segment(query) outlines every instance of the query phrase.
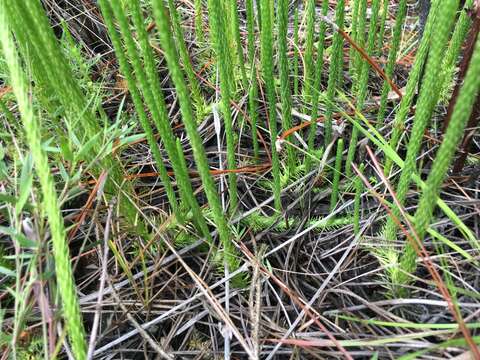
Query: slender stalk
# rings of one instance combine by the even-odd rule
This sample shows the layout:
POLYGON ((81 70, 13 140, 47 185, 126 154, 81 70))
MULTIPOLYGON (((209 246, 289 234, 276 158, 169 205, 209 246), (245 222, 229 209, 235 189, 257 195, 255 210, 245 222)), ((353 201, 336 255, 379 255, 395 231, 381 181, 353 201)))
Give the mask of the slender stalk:
MULTIPOLYGON (((281 92, 280 90, 282 109, 281 108, 282 120, 282 124, 283 130, 291 129, 292 125, 292 110, 291 88, 289 79, 289 75, 287 53, 288 49, 287 44, 288 10, 288 0, 278 0, 277 9, 278 38, 277 42, 278 44, 280 79, 281 92)), ((287 172, 291 175, 294 171, 296 166, 295 149, 291 146, 287 146, 287 172)), ((291 136, 287 139, 291 142, 291 136)))
POLYGON ((202 0, 194 0, 195 18, 195 31, 196 39, 198 43, 203 44, 205 41, 205 35, 203 29, 203 21, 202 0))
MULTIPOLYGON (((400 44, 403 26, 405 21, 407 9, 407 0, 400 0, 396 16, 396 21, 394 26, 392 39, 387 61, 385 72, 388 78, 392 77, 395 64, 400 44)), ((380 105, 377 116, 377 127, 379 127, 384 123, 387 102, 388 94, 390 87, 386 80, 383 85, 381 96, 380 105)))
POLYGON ((293 60, 292 65, 293 69, 292 74, 293 72, 293 92, 294 96, 299 96, 299 55, 300 57, 299 51, 300 47, 299 40, 299 12, 298 5, 295 9, 294 14, 293 37, 294 35, 293 42, 294 46, 293 51, 293 60))
POLYGON ((28 145, 30 149, 42 191, 42 204, 48 220, 53 248, 53 254, 55 262, 56 277, 62 305, 63 316, 72 346, 72 352, 77 359, 86 359, 86 343, 81 312, 76 292, 74 279, 71 264, 70 252, 66 238, 66 233, 60 209, 60 205, 57 197, 54 179, 48 164, 48 157, 42 146, 42 139, 39 121, 34 114, 28 91, 28 83, 21 65, 8 24, 6 13, 3 9, 0 13, 0 41, 6 63, 10 73, 10 79, 15 96, 17 100, 28 145))
POLYGON ((453 76, 456 60, 458 59, 463 43, 472 24, 471 18, 468 12, 473 7, 473 0, 467 0, 456 23, 454 31, 447 52, 446 52, 442 68, 444 69, 443 74, 441 94, 443 93, 450 83, 453 76))
POLYGON ((389 5, 389 0, 384 0, 382 1, 381 12, 381 16, 380 18, 377 42, 377 49, 376 53, 378 54, 382 54, 383 44, 385 31, 385 27, 386 19, 388 15, 389 5))
POLYGON ((314 44, 315 22, 315 0, 307 0, 306 9, 306 17, 307 21, 306 28, 306 34, 305 49, 304 60, 305 64, 304 67, 305 71, 304 78, 304 100, 307 104, 311 101, 310 97, 313 86, 314 78, 314 59, 313 61, 314 53, 314 44))
POLYGON ((199 122, 203 120, 203 110, 205 107, 205 102, 201 93, 200 85, 197 79, 196 75, 185 41, 184 35, 180 21, 179 15, 175 6, 173 0, 168 0, 168 3, 173 31, 178 51, 183 63, 185 73, 186 73, 192 92, 192 97, 194 101, 199 118, 199 122))
MULTIPOLYGON (((356 43, 357 41, 358 28, 359 12, 360 4, 361 0, 353 0, 353 4, 351 28, 350 36, 356 43)), ((354 47, 350 46, 349 53, 349 70, 352 75, 354 72, 354 59, 356 55, 356 50, 354 47)))
MULTIPOLYGON (((358 80, 358 87, 357 85, 358 93, 356 99, 356 107, 359 112, 362 112, 367 95, 368 90, 369 68, 368 62, 362 61, 360 69, 360 76, 358 80)), ((378 20, 380 0, 373 0, 372 3, 371 14, 372 14, 369 26, 369 32, 366 51, 369 55, 373 54, 375 47, 376 34, 378 25, 378 20)), ((353 126, 348 150, 345 171, 347 179, 352 176, 352 170, 351 165, 355 156, 358 138, 358 129, 353 126)))
POLYGON ((240 74, 244 89, 247 89, 248 85, 248 79, 246 73, 244 55, 243 50, 240 33, 239 17, 238 15, 237 0, 230 0, 231 4, 230 8, 231 14, 231 18, 232 22, 231 25, 236 47, 236 52, 238 65, 240 69, 240 74))
MULTIPOLYGON (((470 61, 469 67, 461 89, 448 127, 431 168, 414 217, 414 225, 420 242, 422 241, 433 217, 433 212, 436 206, 435 200, 438 196, 442 185, 459 143, 462 137, 467 122, 473 109, 473 106, 480 91, 480 54, 480 37, 476 42, 474 53, 470 61)), ((404 254, 401 258, 400 267, 410 274, 414 272, 416 268, 416 253, 414 248, 411 243, 407 243, 404 254)), ((405 275, 399 279, 401 283, 406 283, 411 278, 405 275)))
MULTIPOLYGON (((188 206, 193 214, 192 218, 198 229, 208 241, 211 241, 210 231, 201 210, 194 193, 192 185, 189 178, 184 152, 178 150, 178 146, 174 140, 180 140, 175 137, 170 124, 168 113, 160 85, 160 81, 155 65, 153 50, 149 43, 148 37, 141 12, 140 2, 137 0, 132 0, 130 7, 136 32, 138 34, 141 52, 144 59, 146 73, 150 88, 150 93, 153 94, 153 99, 149 96, 149 105, 150 109, 156 105, 158 109, 152 112, 152 116, 171 161, 174 172, 177 179, 178 185, 184 206, 188 206)), ((138 69, 139 73, 142 70, 138 69)))
MULTIPOLYGON (((433 28, 440 6, 440 1, 434 0, 435 1, 432 5, 430 11, 420 44, 417 52, 414 64, 410 72, 404 96, 401 101, 400 106, 396 114, 392 125, 393 129, 392 134, 390 138, 389 145, 392 149, 396 149, 401 136, 405 130, 405 122, 414 98, 418 83, 419 82, 423 67, 427 57, 430 44, 430 40, 432 36, 433 28)), ((393 165, 393 160, 387 157, 384 168, 384 172, 387 177, 390 173, 393 165)))
POLYGON ((341 171, 343 154, 344 146, 344 142, 342 138, 339 138, 337 144, 337 148, 333 180, 332 185, 332 191, 330 199, 330 212, 333 212, 337 204, 339 192, 339 186, 341 171))
MULTIPOLYGON (((319 32, 319 36, 317 48, 317 56, 314 87, 312 93, 312 108, 311 119, 317 119, 320 94, 321 81, 322 77, 324 60, 323 58, 324 54, 324 47, 326 32, 326 22, 322 21, 320 24, 319 32)), ((313 154, 315 149, 315 140, 317 129, 317 124, 315 120, 310 127, 308 138, 308 147, 309 153, 313 154)), ((329 3, 327 0, 322 0, 322 5, 321 14, 326 17, 328 13, 329 3)), ((311 165, 311 157, 307 156, 305 163, 307 173, 310 169, 311 165)))
POLYGON ((188 89, 180 67, 178 61, 178 57, 175 50, 174 41, 169 31, 169 19, 162 0, 152 0, 154 15, 161 45, 162 45, 169 70, 177 92, 184 123, 193 151, 194 158, 202 181, 209 204, 212 210, 214 220, 216 224, 220 239, 223 246, 224 256, 231 270, 238 268, 238 261, 235 256, 235 251, 233 243, 230 238, 231 234, 224 216, 218 195, 218 191, 210 173, 207 159, 200 135, 197 130, 194 114, 191 105, 188 89))
MULTIPOLYGON (((173 187, 164 164, 163 158, 158 147, 157 143, 145 112, 140 93, 137 87, 137 81, 133 76, 133 72, 127 60, 121 41, 114 24, 114 13, 118 21, 121 33, 124 38, 127 50, 127 54, 131 58, 134 71, 137 78, 139 86, 143 91, 148 103, 152 105, 154 101, 137 51, 122 7, 119 0, 115 0, 108 2, 105 0, 99 0, 99 4, 117 56, 120 66, 122 72, 125 77, 140 123, 144 131, 158 169, 159 174, 166 191, 167 197, 173 212, 179 222, 183 222, 184 218, 179 206, 173 187)), ((158 107, 152 106, 151 110, 154 117, 159 118, 158 107)))
MULTIPOLYGON (((357 235, 360 233, 361 201, 361 196, 364 191, 364 184, 360 176, 356 176, 355 180, 354 181, 355 190, 354 205, 354 215, 353 222, 354 230, 354 234, 357 235)), ((359 169, 360 173, 363 173, 364 169, 364 164, 361 164, 359 169)))
POLYGON ((248 94, 249 100, 249 114, 251 122, 251 132, 253 147, 253 152, 255 161, 259 161, 259 146, 257 134, 257 121, 258 117, 257 112, 257 99, 258 93, 255 60, 255 21, 253 4, 253 0, 246 0, 247 31, 248 54, 248 58, 250 69, 250 86, 248 94))
MULTIPOLYGON (((455 13, 458 7, 458 0, 444 0, 440 8, 438 18, 435 24, 435 38, 431 45, 430 52, 426 67, 425 79, 423 84, 418 103, 413 127, 408 145, 405 161, 396 190, 396 196, 401 207, 405 200, 412 176, 416 171, 416 164, 418 153, 420 149, 424 132, 427 126, 439 97, 440 86, 437 85, 438 76, 442 63, 442 55, 446 48, 449 38, 450 31, 455 20, 455 13)), ((387 221, 385 234, 388 241, 394 241, 396 237, 396 231, 397 225, 392 218, 401 218, 400 210, 396 205, 392 210, 393 214, 387 221)))
MULTIPOLYGON (((132 72, 122 47, 120 39, 113 26, 111 11, 103 0, 101 4, 105 19, 119 62, 122 71, 127 81, 135 106, 158 168, 164 170, 164 174, 159 170, 161 179, 165 178, 171 188, 170 181, 165 169, 163 157, 160 152, 144 110, 140 95, 136 83, 142 91, 146 103, 152 114, 152 118, 159 132, 168 154, 177 180, 183 207, 192 211, 194 222, 201 233, 209 239, 210 233, 207 225, 194 194, 193 189, 188 177, 188 170, 185 164, 183 152, 178 152, 174 135, 169 122, 168 115, 160 84, 155 66, 154 57, 145 28, 139 0, 130 1, 129 8, 132 15, 135 31, 139 38, 140 52, 138 52, 122 8, 117 0, 110 2, 114 12, 117 16, 121 32, 127 47, 127 53, 133 65, 134 71, 132 72), (140 53, 144 59, 144 65, 141 60, 140 53), (135 72, 137 80, 132 76, 135 72)), ((184 219, 181 207, 176 204, 176 217, 181 223, 184 219)), ((172 191, 173 188, 166 191, 172 191)))
POLYGON ((276 111, 276 104, 275 87, 273 75, 273 48, 272 29, 271 16, 267 16, 270 10, 270 0, 260 0, 262 16, 261 39, 261 60, 263 77, 265 82, 268 108, 268 116, 270 131, 271 150, 272 162, 274 205, 276 210, 281 211, 281 203, 280 170, 278 153, 276 147, 277 132, 276 111))
MULTIPOLYGON (((357 44, 362 48, 364 47, 366 39, 366 30, 367 8, 367 0, 357 0, 360 2, 359 9, 358 18, 359 18, 357 31, 355 33, 356 37, 354 39, 357 44)), ((353 75, 354 79, 354 84, 358 86, 358 81, 355 80, 359 78, 362 58, 359 52, 355 50, 354 52, 353 75)), ((357 91, 354 88, 353 91, 357 91)))
MULTIPOLYGON (((332 140, 332 126, 333 106, 335 91, 338 84, 339 73, 343 66, 343 38, 337 30, 334 35, 332 57, 329 69, 329 76, 326 95, 327 99, 326 107, 325 124, 324 147, 328 146, 332 140)), ((337 2, 336 13, 336 25, 342 29, 344 24, 344 16, 345 0, 340 0, 337 2)))
MULTIPOLYGON (((208 6, 210 19, 211 29, 216 35, 213 38, 215 51, 217 55, 217 59, 220 76, 220 88, 222 109, 224 117, 224 121, 227 147, 227 165, 229 169, 236 169, 235 156, 235 143, 233 131, 232 118, 230 108, 230 102, 232 95, 230 91, 231 87, 229 83, 231 64, 229 63, 228 48, 228 44, 226 36, 224 36, 226 27, 221 12, 221 4, 220 0, 208 0, 208 6)), ((228 175, 229 184, 230 206, 230 211, 234 212, 237 206, 237 175, 231 171, 228 175)))

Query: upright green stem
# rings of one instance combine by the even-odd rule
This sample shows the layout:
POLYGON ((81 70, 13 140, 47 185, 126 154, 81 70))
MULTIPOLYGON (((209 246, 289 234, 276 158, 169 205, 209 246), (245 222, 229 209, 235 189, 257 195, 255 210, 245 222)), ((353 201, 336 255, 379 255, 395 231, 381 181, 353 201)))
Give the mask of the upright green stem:
MULTIPOLYGON (((446 48, 449 39, 449 35, 455 19, 455 13, 458 7, 458 0, 443 0, 439 11, 439 15, 434 28, 435 38, 430 47, 430 54, 427 62, 424 82, 417 106, 414 123, 407 149, 405 161, 396 190, 396 195, 399 205, 403 206, 411 180, 412 176, 416 171, 416 163, 419 150, 420 150, 424 133, 439 97, 440 86, 438 86, 438 75, 441 68, 443 58, 442 55, 446 48)), ((400 209, 396 206, 392 208, 393 216, 387 220, 386 229, 386 236, 387 240, 395 241, 396 236, 396 231, 397 225, 393 219, 401 217, 400 209)))
POLYGON ((307 0, 306 11, 306 17, 307 21, 306 28, 306 34, 305 51, 304 60, 305 64, 304 67, 305 71, 304 78, 304 90, 305 103, 310 103, 310 97, 313 86, 314 78, 313 74, 314 72, 314 62, 313 58, 314 48, 315 20, 315 0, 307 0))
POLYGON ((294 44, 293 51, 293 60, 292 65, 293 69, 292 74, 293 72, 293 92, 294 96, 299 96, 299 55, 300 57, 299 51, 300 47, 299 40, 299 11, 297 6, 294 13, 293 43, 294 44))
MULTIPOLYGON (((292 115, 291 111, 292 107, 291 90, 289 78, 289 71, 287 55, 288 48, 287 43, 288 17, 288 0, 278 0, 277 9, 278 39, 279 66, 280 70, 280 80, 281 92, 280 90, 282 109, 281 108, 283 131, 292 128, 292 115)), ((293 146, 287 146, 287 171, 290 175, 294 172, 296 164, 295 153, 293 146)), ((291 137, 287 139, 291 141, 291 137)))
POLYGON ((231 16, 232 22, 231 24, 236 46, 236 52, 238 65, 240 69, 240 74, 244 89, 248 89, 248 79, 246 73, 244 56, 242 44, 241 40, 240 31, 238 11, 237 4, 237 0, 230 0, 231 4, 230 8, 231 10, 231 16))
MULTIPOLYGON (((228 47, 228 42, 225 33, 226 26, 221 12, 221 0, 209 0, 208 5, 211 28, 215 35, 213 38, 215 51, 217 55, 217 59, 220 76, 220 89, 226 137, 227 149, 227 165, 229 169, 236 169, 235 156, 235 142, 233 132, 232 118, 230 108, 230 101, 232 98, 231 87, 229 83, 231 66, 229 62, 228 47)), ((231 171, 228 175, 229 182, 230 210, 235 211, 238 202, 237 195, 237 175, 231 171)))
MULTIPOLYGON (((480 90, 480 38, 478 38, 475 47, 463 85, 461 89, 448 127, 431 168, 414 217, 414 225, 420 242, 422 241, 431 222, 436 204, 435 200, 439 194, 441 187, 453 158, 458 145, 464 133, 465 128, 480 90)), ((407 243, 404 254, 401 259, 401 266, 404 271, 410 274, 414 272, 416 268, 416 252, 411 243, 407 243)), ((403 283, 410 279, 406 276, 402 276, 400 280, 403 283)))
MULTIPOLYGON (((361 0, 353 0, 353 4, 352 19, 350 36, 356 43, 357 41, 359 13, 360 9, 360 4, 361 0)), ((354 59, 356 55, 357 50, 354 47, 350 46, 349 53, 349 70, 352 75, 354 72, 354 59)))
POLYGON ((443 73, 443 77, 441 85, 442 86, 441 93, 448 87, 453 77, 453 73, 455 68, 455 64, 459 56, 463 44, 469 29, 470 29, 472 22, 469 14, 469 10, 472 9, 473 4, 473 0, 467 0, 465 4, 456 24, 447 52, 446 52, 442 68, 444 69, 443 73))
MULTIPOLYGON (((393 35, 390 49, 389 51, 385 73, 388 78, 392 77, 395 64, 400 44, 402 32, 403 25, 405 21, 406 16, 407 4, 407 0, 400 0, 398 7, 395 25, 393 31, 393 35)), ((390 87, 386 80, 383 85, 381 96, 380 105, 377 116, 377 127, 379 127, 384 123, 387 101, 388 95, 390 87)))
POLYGON ((384 0, 382 1, 381 12, 381 16, 380 18, 377 42, 377 49, 376 53, 380 55, 381 53, 382 55, 383 44, 385 31, 385 27, 386 19, 388 14, 389 6, 389 0, 384 0))
POLYGON ((203 120, 202 116, 205 105, 205 102, 201 93, 200 85, 196 76, 196 73, 193 67, 191 59, 185 41, 184 35, 180 21, 179 15, 176 8, 173 0, 168 0, 168 4, 169 8, 172 27, 178 51, 180 55, 191 89, 193 99, 195 103, 197 114, 200 116, 199 121, 203 120))
POLYGON ((132 71, 125 55, 123 47, 114 24, 114 12, 118 20, 121 32, 125 40, 128 56, 131 58, 133 67, 140 86, 148 103, 151 107, 152 114, 158 119, 160 116, 149 87, 147 79, 136 48, 122 7, 119 0, 114 0, 109 2, 105 0, 98 0, 103 14, 122 72, 126 79, 129 90, 141 125, 144 130, 154 158, 172 210, 179 221, 183 222, 183 215, 177 201, 175 193, 166 169, 152 129, 146 115, 140 93, 138 90, 132 71))
MULTIPOLYGON (((434 24, 440 7, 440 1, 435 0, 432 4, 423 35, 416 56, 414 64, 410 72, 404 96, 401 101, 400 106, 396 114, 392 125, 393 129, 389 144, 390 147, 395 150, 401 137, 405 130, 405 122, 410 110, 418 83, 419 82, 423 67, 427 57, 434 24)), ((393 160, 387 157, 384 168, 384 173, 388 176, 393 165, 393 160)))
MULTIPOLYGON (((359 112, 362 112, 367 95, 368 87, 368 82, 370 66, 367 61, 362 61, 360 68, 360 76, 358 80, 358 86, 356 87, 358 91, 356 99, 356 107, 359 112)), ((371 12, 372 14, 369 29, 366 53, 370 55, 374 54, 376 35, 378 24, 378 20, 380 0, 373 0, 371 12)), ((353 127, 347 155, 347 159, 345 171, 347 178, 351 177, 352 173, 351 163, 354 159, 358 140, 358 128, 353 127)))
POLYGON ((203 44, 205 41, 205 37, 203 29, 203 21, 202 0, 195 0, 194 2, 195 16, 195 29, 196 39, 198 43, 203 44))
MULTIPOLYGON (((310 154, 313 154, 315 149, 315 141, 317 129, 317 124, 316 120, 318 115, 318 108, 321 89, 320 90, 323 70, 324 58, 323 60, 324 52, 324 47, 326 32, 326 21, 321 21, 320 25, 317 49, 317 59, 315 73, 315 79, 312 94, 312 107, 311 118, 313 122, 310 126, 310 129, 307 142, 308 142, 308 150, 310 154)), ((328 12, 329 4, 328 0, 323 0, 321 12, 323 16, 327 16, 328 12)), ((306 168, 306 172, 310 171, 311 163, 311 157, 307 155, 305 162, 306 168)))
MULTIPOLYGON (((30 52, 34 53, 33 59, 39 60, 41 65, 35 65, 35 76, 44 73, 39 78, 41 84, 52 94, 56 94, 65 111, 66 117, 71 121, 77 121, 84 129, 84 137, 90 141, 95 138, 92 150, 87 153, 88 160, 95 162, 92 167, 98 176, 103 169, 109 169, 110 175, 105 184, 105 194, 110 196, 118 192, 118 184, 124 184, 125 188, 119 199, 119 205, 127 221, 140 236, 149 237, 143 221, 138 221, 139 213, 129 198, 133 193, 133 188, 131 182, 124 182, 121 164, 109 154, 102 158, 98 159, 98 155, 102 152, 101 134, 102 130, 99 125, 100 121, 94 116, 94 110, 89 109, 88 102, 81 90, 70 69, 64 55, 61 51, 52 29, 41 5, 37 0, 33 0, 24 2, 18 1, 4 2, 10 18, 15 19, 15 33, 21 37, 27 52, 25 56, 29 56, 30 52)), ((98 109, 100 113, 104 113, 102 109, 98 109)), ((82 138, 79 134, 75 135, 82 138)))
MULTIPOLYGON (((329 69, 329 76, 327 88, 327 97, 325 121, 325 126, 324 145, 325 147, 329 145, 332 139, 332 122, 334 97, 336 88, 338 83, 339 72, 343 67, 343 38, 337 30, 334 35, 332 57, 329 69)), ((336 25, 342 29, 344 24, 344 16, 345 0, 340 0, 337 2, 336 13, 336 25)))
POLYGON ((238 261, 235 256, 235 251, 233 243, 230 238, 231 234, 224 216, 218 195, 218 191, 210 173, 207 159, 201 138, 196 127, 195 117, 192 109, 188 90, 178 60, 173 39, 169 31, 169 19, 162 0, 152 0, 155 19, 161 44, 163 48, 170 73, 177 92, 184 123, 193 151, 193 153, 209 204, 211 208, 223 248, 225 259, 232 271, 238 268, 238 261))
POLYGON ((55 262, 55 272, 62 305, 63 317, 66 324, 66 329, 71 341, 73 354, 78 359, 85 359, 87 350, 84 330, 81 312, 76 292, 71 263, 70 253, 66 237, 66 233, 61 213, 53 176, 50 169, 47 154, 43 148, 40 124, 33 111, 28 92, 28 83, 18 57, 11 32, 8 26, 8 19, 3 8, 0 12, 0 41, 6 63, 10 73, 10 79, 13 91, 17 100, 24 128, 28 146, 31 152, 43 195, 42 202, 49 224, 55 262))
POLYGON ((268 116, 270 131, 271 150, 272 162, 273 185, 274 201, 274 206, 277 211, 281 211, 281 201, 280 170, 278 153, 276 147, 277 133, 276 110, 276 104, 275 87, 273 75, 273 50, 272 27, 271 16, 268 16, 270 9, 270 0, 260 0, 262 17, 261 38, 261 55, 262 71, 266 89, 268 112, 268 116))
MULTIPOLYGON (((365 46, 366 36, 366 30, 367 8, 367 0, 358 0, 360 3, 359 8, 358 19, 359 17, 358 24, 358 28, 354 35, 356 36, 354 39, 361 49, 365 46)), ((358 86, 358 79, 360 75, 360 71, 362 58, 359 52, 355 50, 354 52, 353 65, 353 74, 354 80, 353 84, 358 86)), ((353 91, 357 91, 356 89, 352 89, 353 91)))
POLYGON ((257 134, 257 121, 258 117, 257 112, 257 99, 258 93, 255 60, 255 21, 253 4, 253 0, 246 0, 247 31, 248 53, 248 58, 250 69, 250 86, 248 94, 249 100, 249 114, 251 122, 251 133, 253 145, 253 152, 255 161, 259 161, 259 146, 257 134))
POLYGON ((338 201, 339 187, 340 178, 341 172, 342 162, 344 146, 344 142, 342 138, 339 138, 337 144, 337 148, 333 180, 332 185, 332 191, 330 199, 330 212, 333 212, 336 207, 338 201))

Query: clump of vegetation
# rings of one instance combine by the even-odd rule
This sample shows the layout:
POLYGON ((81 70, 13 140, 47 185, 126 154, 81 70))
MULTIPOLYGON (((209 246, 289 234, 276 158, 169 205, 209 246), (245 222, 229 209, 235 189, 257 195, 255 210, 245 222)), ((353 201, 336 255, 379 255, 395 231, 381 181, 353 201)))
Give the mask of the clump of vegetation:
POLYGON ((261 358, 360 357, 371 358, 454 358, 468 350, 478 359, 477 292, 479 233, 477 214, 479 144, 477 126, 480 113, 480 9, 474 0, 430 0, 427 22, 418 24, 416 13, 407 0, 298 1, 143 0, 81 1, 30 0, 0 2, 0 282, 1 320, 0 347, 10 357, 97 359, 130 357, 261 358))

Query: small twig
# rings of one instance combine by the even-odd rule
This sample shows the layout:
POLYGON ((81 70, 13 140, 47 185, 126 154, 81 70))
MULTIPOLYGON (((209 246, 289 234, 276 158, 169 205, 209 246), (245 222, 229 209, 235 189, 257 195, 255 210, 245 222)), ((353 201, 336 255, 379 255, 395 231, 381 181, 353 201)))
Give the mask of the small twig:
POLYGON ((100 321, 100 315, 102 307, 103 294, 107 273, 108 253, 109 249, 108 242, 110 234, 110 226, 113 210, 113 204, 111 204, 108 209, 108 213, 106 222, 105 226, 104 239, 103 253, 102 264, 102 269, 101 273, 100 282, 97 301, 95 309, 95 313, 91 330, 91 333, 87 355, 87 359, 89 360, 93 359, 93 355, 95 348, 97 333, 100 321))

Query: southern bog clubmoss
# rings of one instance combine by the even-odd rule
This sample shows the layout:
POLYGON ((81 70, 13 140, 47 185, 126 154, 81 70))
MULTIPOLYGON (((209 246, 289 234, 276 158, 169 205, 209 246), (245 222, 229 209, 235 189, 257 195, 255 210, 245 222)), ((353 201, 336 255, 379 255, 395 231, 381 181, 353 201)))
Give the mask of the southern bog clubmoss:
POLYGON ((12 34, 8 26, 9 22, 5 10, 1 8, 0 15, 0 38, 2 53, 10 74, 10 81, 19 107, 27 144, 31 153, 41 189, 41 206, 47 217, 50 227, 58 288, 61 300, 63 315, 72 346, 72 351, 76 358, 83 360, 86 356, 85 333, 72 273, 70 253, 68 246, 65 229, 58 199, 54 180, 46 153, 43 148, 40 123, 34 112, 30 97, 28 84, 25 72, 21 65, 14 43, 12 34))
MULTIPOLYGON (((3 307, 2 346, 18 357, 25 333, 34 333, 33 346, 42 358, 104 356, 108 349, 123 357, 125 349, 140 349, 168 359, 187 350, 192 356, 214 358, 210 348, 240 357, 280 357, 279 348, 317 341, 300 337, 318 329, 328 336, 324 357, 349 355, 350 348, 365 348, 365 356, 407 357, 418 352, 390 322, 367 319, 386 316, 382 306, 364 308, 362 304, 405 296, 413 297, 407 313, 403 311, 404 302, 395 302, 395 317, 408 313, 412 339, 425 342, 425 356, 453 358, 460 352, 443 341, 445 336, 459 335, 454 325, 432 331, 416 332, 429 327, 415 322, 417 299, 427 310, 434 295, 447 305, 469 345, 479 340, 471 337, 461 316, 472 317, 457 295, 479 300, 471 284, 475 279, 480 245, 475 215, 476 181, 467 169, 448 176, 459 142, 474 165, 480 153, 475 125, 467 132, 472 138, 470 150, 464 134, 478 116, 480 59, 476 1, 433 0, 424 30, 417 27, 411 2, 380 0, 323 1, 119 0, 89 2, 33 0, 0 2, 0 254, 0 282, 9 288, 0 292, 3 307), (136 317, 128 317, 113 305, 127 300, 136 317), (261 332, 267 338, 284 338, 270 347, 258 338, 261 332), (294 343, 290 333, 301 322, 306 325, 294 343), (270 313, 288 316, 289 331, 278 333, 286 324, 270 313), (84 328, 97 329, 88 347, 84 328), (343 328, 355 320, 355 338, 343 328), (189 336, 208 344, 198 351, 189 336), (334 309, 317 315, 317 304, 334 309), (164 321, 176 325, 164 335, 164 321), (245 297, 246 286, 251 286, 251 300, 245 297), (390 326, 388 340, 382 326, 390 326)), ((302 357, 306 347, 296 346, 283 352, 302 357)))

